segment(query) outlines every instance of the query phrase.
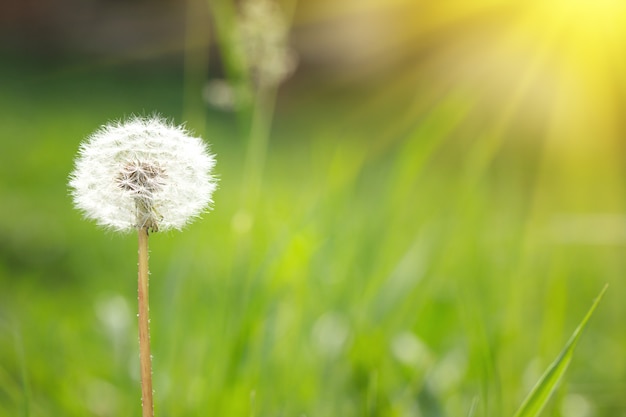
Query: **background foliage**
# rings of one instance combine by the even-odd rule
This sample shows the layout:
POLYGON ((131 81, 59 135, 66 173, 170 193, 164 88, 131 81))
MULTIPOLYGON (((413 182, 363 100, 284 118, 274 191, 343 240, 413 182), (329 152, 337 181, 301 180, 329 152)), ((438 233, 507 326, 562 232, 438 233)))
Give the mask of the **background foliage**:
MULTIPOLYGON (((546 366, 554 359, 605 282, 611 286, 581 340, 565 381, 543 415, 583 417, 625 415, 626 368, 622 327, 625 262, 623 127, 618 116, 623 90, 623 59, 613 53, 623 46, 623 8, 606 0, 596 6, 565 6, 556 0, 542 3, 486 2, 414 6, 401 0, 386 8, 380 3, 282 4, 294 21, 293 43, 301 58, 296 73, 274 94, 255 108, 271 125, 267 148, 250 148, 253 106, 233 112, 217 109, 202 101, 204 81, 234 74, 223 54, 231 48, 211 22, 229 17, 219 3, 192 2, 170 18, 179 43, 127 46, 131 39, 153 39, 148 31, 119 31, 124 47, 84 51, 90 37, 74 45, 50 39, 53 56, 37 47, 37 36, 3 41, 0 79, 0 416, 117 416, 138 414, 140 403, 136 325, 136 236, 105 233, 80 218, 67 193, 67 180, 79 142, 101 124, 128 115, 158 112, 204 136, 217 154, 220 183, 213 211, 181 233, 155 234, 151 240, 151 303, 156 411, 159 416, 206 415, 245 416, 435 416, 512 415, 546 366), (251 150, 264 153, 254 180, 246 176, 251 150), (361 25, 384 35, 367 39, 361 25)), ((118 3, 139 10, 157 8, 140 2, 118 3)))

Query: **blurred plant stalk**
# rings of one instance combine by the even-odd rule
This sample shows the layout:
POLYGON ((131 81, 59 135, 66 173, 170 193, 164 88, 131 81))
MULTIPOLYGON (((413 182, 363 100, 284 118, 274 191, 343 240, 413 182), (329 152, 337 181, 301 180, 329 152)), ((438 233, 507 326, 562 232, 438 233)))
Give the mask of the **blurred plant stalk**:
POLYGON ((279 87, 293 72, 297 64, 297 56, 289 45, 289 32, 292 9, 285 13, 274 0, 247 0, 238 5, 233 2, 226 1, 210 3, 215 19, 218 41, 226 75, 233 99, 233 107, 237 112, 248 142, 244 165, 241 205, 244 212, 252 211, 259 198, 276 99, 276 93, 279 87))

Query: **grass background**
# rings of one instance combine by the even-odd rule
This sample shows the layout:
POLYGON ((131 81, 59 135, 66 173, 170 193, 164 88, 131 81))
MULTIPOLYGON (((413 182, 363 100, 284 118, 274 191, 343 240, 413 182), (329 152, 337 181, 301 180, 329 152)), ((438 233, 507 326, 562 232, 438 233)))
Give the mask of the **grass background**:
POLYGON ((151 239, 151 321, 156 415, 162 416, 205 415, 234 416, 464 416, 474 407, 474 415, 511 416, 540 375, 557 354, 605 282, 610 288, 583 336, 566 379, 543 415, 580 417, 626 415, 624 337, 624 189, 622 157, 610 145, 587 148, 554 145, 547 139, 550 126, 497 112, 463 89, 423 95, 430 80, 416 77, 411 89, 394 88, 387 80, 361 85, 323 83, 313 76, 292 80, 280 91, 258 201, 243 204, 247 135, 233 114, 212 109, 187 95, 189 74, 163 57, 132 63, 39 62, 12 55, 0 65, 0 353, 0 416, 137 416, 140 404, 136 326, 136 236, 107 233, 80 218, 68 195, 67 180, 79 142, 104 122, 131 114, 159 112, 203 135, 217 155, 220 184, 213 211, 181 233, 154 234, 151 239))

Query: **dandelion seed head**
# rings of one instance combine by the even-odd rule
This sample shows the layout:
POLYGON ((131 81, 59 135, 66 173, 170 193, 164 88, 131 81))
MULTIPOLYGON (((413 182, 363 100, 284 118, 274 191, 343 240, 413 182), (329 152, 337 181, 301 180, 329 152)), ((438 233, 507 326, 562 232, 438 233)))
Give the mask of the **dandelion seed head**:
POLYGON ((246 0, 243 4, 238 23, 239 27, 239 42, 242 49, 243 58, 257 83, 269 86, 277 86, 293 73, 297 65, 297 55, 289 46, 289 27, 277 3, 272 0, 246 0))
POLYGON ((126 121, 107 124, 92 134, 81 145, 69 183, 75 205, 87 218, 95 220, 99 225, 118 231, 128 231, 136 228, 147 227, 154 230, 180 229, 207 209, 212 202, 212 194, 216 187, 216 181, 211 173, 216 161, 201 138, 193 137, 183 126, 175 126, 155 115, 149 118, 133 117, 126 121))

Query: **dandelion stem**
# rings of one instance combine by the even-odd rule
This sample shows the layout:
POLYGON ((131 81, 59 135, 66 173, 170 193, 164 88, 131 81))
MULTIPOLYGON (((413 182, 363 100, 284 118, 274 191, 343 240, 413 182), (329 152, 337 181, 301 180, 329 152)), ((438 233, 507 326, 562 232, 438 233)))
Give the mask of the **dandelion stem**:
POLYGON ((153 417, 152 367, 151 362, 149 322, 149 310, 148 277, 149 273, 148 264, 148 227, 143 227, 138 229, 138 315, 139 340, 142 395, 142 417, 153 417))

